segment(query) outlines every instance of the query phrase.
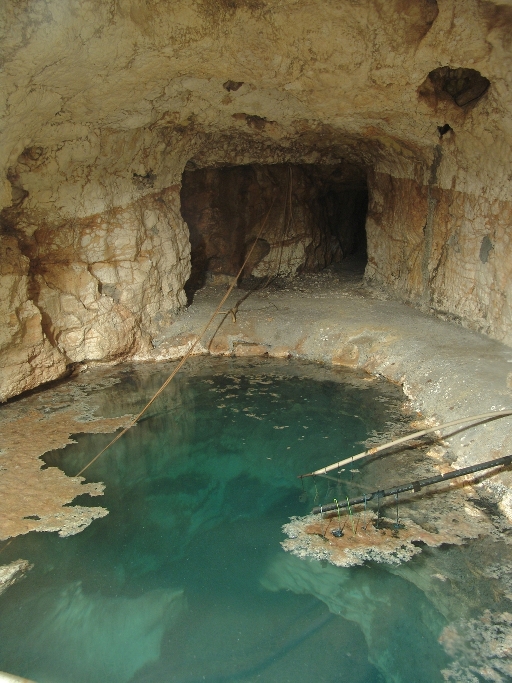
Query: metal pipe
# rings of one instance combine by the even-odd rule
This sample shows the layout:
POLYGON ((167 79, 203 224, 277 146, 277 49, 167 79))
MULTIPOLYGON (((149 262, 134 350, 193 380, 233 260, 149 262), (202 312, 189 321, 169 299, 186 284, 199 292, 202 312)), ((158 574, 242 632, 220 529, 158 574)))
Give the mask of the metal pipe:
POLYGON ((508 455, 500 458, 432 477, 397 486, 391 489, 384 490, 380 490, 348 500, 313 508, 312 514, 319 514, 363 503, 366 503, 374 498, 379 498, 387 497, 409 491, 419 492, 422 488, 483 470, 499 466, 512 464, 512 455, 508 455))
POLYGON ((503 417, 512 415, 512 409, 494 411, 451 421, 431 428, 421 430, 397 439, 379 446, 373 447, 361 453, 352 456, 307 474, 298 475, 299 478, 316 476, 341 467, 346 464, 351 464, 356 461, 365 457, 370 456, 382 451, 424 435, 438 431, 445 428, 471 422, 475 422, 479 423, 503 417))

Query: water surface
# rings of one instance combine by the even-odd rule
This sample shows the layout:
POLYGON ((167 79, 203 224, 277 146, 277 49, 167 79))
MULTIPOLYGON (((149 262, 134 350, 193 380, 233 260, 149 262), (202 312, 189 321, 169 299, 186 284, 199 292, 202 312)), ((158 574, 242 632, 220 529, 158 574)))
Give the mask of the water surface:
MULTIPOLYGON (((105 496, 95 499, 85 496, 75 503, 106 506, 110 513, 76 536, 60 539, 56 534, 34 533, 15 539, 1 558, 3 564, 21 557, 35 565, 26 578, 0 596, 0 669, 44 683, 168 683, 222 682, 301 683, 347 681, 354 683, 434 683, 445 680, 509 680, 505 678, 450 678, 449 667, 460 654, 452 641, 451 658, 440 638, 449 623, 459 618, 451 592, 466 591, 468 578, 460 572, 461 587, 442 586, 447 599, 436 604, 424 580, 408 580, 397 571, 377 565, 345 569, 293 557, 280 549, 281 527, 293 515, 305 514, 316 502, 331 498, 333 491, 325 481, 302 484, 297 475, 363 450, 365 441, 408 430, 401 391, 393 385, 355 373, 291 361, 202 359, 194 359, 137 425, 86 471, 88 480, 106 482, 105 496)), ((112 371, 119 381, 96 396, 102 416, 136 413, 166 377, 173 364, 132 366, 112 371)), ((47 463, 74 475, 111 439, 111 435, 77 435, 76 444, 44 456, 47 463)), ((360 472, 344 471, 345 482, 335 495, 355 495, 357 486, 371 486, 386 466, 375 464, 360 472)), ((419 577, 430 577, 443 557, 443 550, 413 559, 419 577)), ((479 604, 491 600, 486 592, 479 604)))

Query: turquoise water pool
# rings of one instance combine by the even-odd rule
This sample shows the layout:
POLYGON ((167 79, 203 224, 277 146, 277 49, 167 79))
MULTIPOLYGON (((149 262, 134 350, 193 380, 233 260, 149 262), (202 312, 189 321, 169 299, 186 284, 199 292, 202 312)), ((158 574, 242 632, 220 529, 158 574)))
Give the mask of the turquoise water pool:
MULTIPOLYGON (((367 439, 408 430, 401 391, 390 384, 345 371, 292 361, 205 359, 194 359, 138 424, 86 472, 87 480, 106 482, 105 496, 93 500, 86 495, 76 503, 108 507, 109 514, 75 536, 60 539, 56 534, 34 533, 15 539, 0 558, 3 564, 22 557, 34 565, 25 578, 0 596, 0 669, 42 683, 173 683, 220 682, 302 683, 348 681, 355 683, 433 683, 446 680, 510 680, 506 678, 450 678, 455 659, 464 675, 478 675, 460 663, 460 646, 447 644, 447 629, 461 617, 447 600, 439 608, 421 582, 409 580, 396 570, 376 565, 345 569, 292 556, 282 550, 282 526, 293 515, 306 514, 317 499, 332 495, 324 483, 308 481, 304 488, 296 475, 363 450, 367 439)), ((96 396, 102 416, 136 413, 167 375, 172 365, 132 367, 112 371, 118 381, 96 396)), ((44 456, 47 463, 74 475, 113 437, 109 435, 77 435, 76 444, 44 456)), ((454 604, 471 582, 483 593, 478 605, 491 602, 489 577, 476 578, 455 559, 460 583, 437 581, 454 604)), ((431 576, 452 550, 428 551, 407 564, 421 576, 431 576)), ((360 473, 346 471, 341 493, 352 495, 355 486, 373 483, 383 465, 375 464, 360 473)), ((501 593, 491 607, 503 609, 501 593)))

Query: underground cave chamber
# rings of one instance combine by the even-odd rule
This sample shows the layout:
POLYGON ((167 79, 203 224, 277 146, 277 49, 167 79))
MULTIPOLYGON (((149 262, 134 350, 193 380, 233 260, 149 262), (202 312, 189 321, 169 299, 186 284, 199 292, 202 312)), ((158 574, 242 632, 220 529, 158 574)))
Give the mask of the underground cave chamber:
POLYGON ((207 283, 227 282, 237 274, 255 240, 256 244, 241 278, 263 279, 278 276, 290 276, 321 270, 350 256, 356 259, 362 275, 366 262, 366 241, 365 226, 368 203, 368 193, 365 170, 350 164, 290 164, 230 166, 192 170, 194 163, 189 163, 182 176, 181 199, 181 213, 189 228, 191 247, 191 276, 186 288, 191 292, 207 283))
POLYGON ((296 477, 416 427, 510 407, 512 394, 512 238, 510 53, 512 10, 504 0, 382 0, 354 1, 190 0, 33 0, 1 4, 3 78, 0 143, 0 668, 42 683, 303 683, 348 680, 354 683, 505 683, 511 679, 512 476, 507 469, 438 497, 426 493, 382 504, 382 527, 392 548, 384 558, 376 543, 362 557, 351 544, 381 511, 362 507, 326 519, 307 515, 316 506, 512 452, 511 424, 502 419, 449 436, 442 448, 426 444, 302 481, 296 477), (258 238, 238 285, 193 359, 136 425, 81 477, 80 470, 154 394, 192 345, 258 238), (329 542, 352 551, 350 566, 337 566, 329 542))

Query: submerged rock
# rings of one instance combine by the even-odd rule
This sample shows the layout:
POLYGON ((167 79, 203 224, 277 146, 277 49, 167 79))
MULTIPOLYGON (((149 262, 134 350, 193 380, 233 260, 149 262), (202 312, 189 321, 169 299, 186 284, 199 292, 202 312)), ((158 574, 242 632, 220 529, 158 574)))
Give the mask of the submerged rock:
POLYGON ((18 580, 23 577, 26 572, 32 568, 28 561, 21 559, 6 565, 0 566, 0 595, 10 586, 18 580))
POLYGON ((455 683, 473 683, 482 680, 504 683, 512 678, 512 615, 508 612, 494 613, 486 609, 478 618, 452 623, 445 627, 440 637, 440 641, 446 651, 453 659, 449 666, 442 672, 445 680, 455 683))
POLYGON ((368 647, 369 659, 389 683, 433 683, 441 680, 440 671, 446 662, 446 657, 436 640, 447 622, 418 589, 383 570, 335 567, 326 562, 320 562, 309 559, 304 561, 287 553, 276 557, 261 580, 263 587, 272 591, 286 590, 301 594, 310 594, 325 603, 331 612, 357 624, 362 630, 368 647), (417 670, 417 661, 422 661, 422 668, 417 670))
POLYGON ((73 582, 58 590, 39 593, 21 602, 17 611, 12 614, 8 633, 4 627, 0 640, 4 666, 9 665, 9 658, 15 656, 21 641, 31 641, 30 660, 25 663, 31 674, 40 683, 68 683, 72 674, 74 683, 127 683, 142 666, 159 660, 162 636, 186 609, 187 603, 182 590, 153 590, 137 598, 124 597, 107 597, 99 594, 89 595, 83 591, 81 582, 73 582), (29 614, 39 614, 41 618, 28 618, 29 614))

